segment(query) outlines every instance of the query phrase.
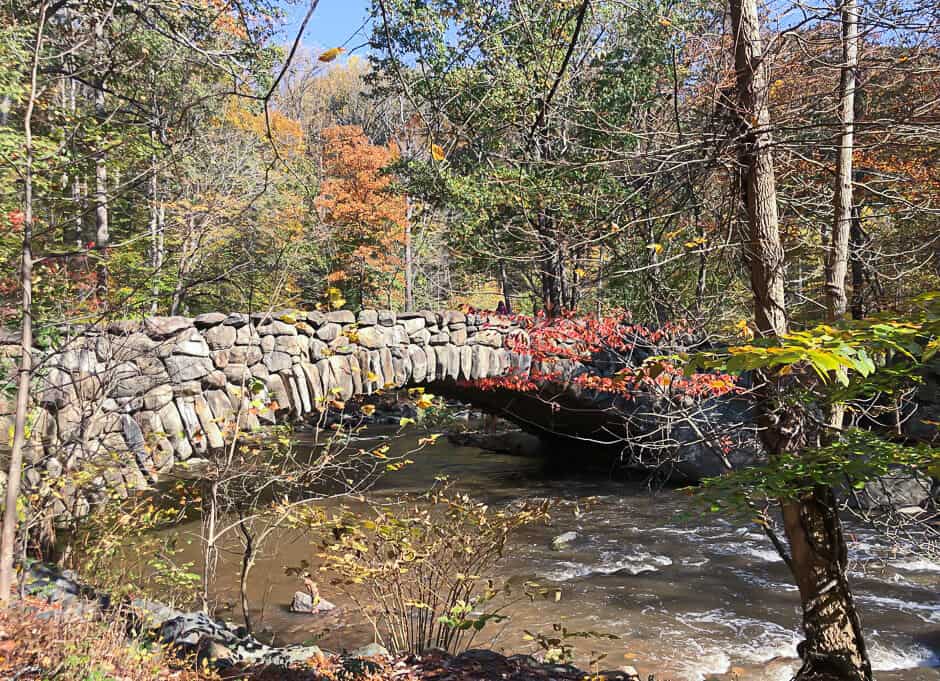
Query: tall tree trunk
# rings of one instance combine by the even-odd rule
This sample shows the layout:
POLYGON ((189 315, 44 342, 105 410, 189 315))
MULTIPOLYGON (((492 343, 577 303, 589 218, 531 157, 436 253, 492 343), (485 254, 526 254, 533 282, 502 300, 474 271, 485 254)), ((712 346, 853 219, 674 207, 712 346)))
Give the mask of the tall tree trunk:
POLYGON ((743 175, 742 184, 750 229, 745 251, 750 269, 756 324, 761 335, 786 334, 787 322, 784 292, 784 253, 779 235, 778 217, 772 149, 772 137, 767 96, 766 68, 763 58, 756 0, 730 0, 737 88, 737 102, 740 130, 739 161, 743 175))
POLYGON ((846 314, 847 300, 845 281, 847 273, 850 235, 852 224, 853 190, 853 163, 856 75, 858 64, 858 9, 856 0, 843 0, 841 6, 842 42, 842 58, 840 88, 840 105, 841 123, 838 144, 838 155, 834 199, 834 219, 830 242, 826 255, 826 295, 828 316, 831 321, 840 319, 846 314))
POLYGON ((866 313, 864 289, 865 283, 865 270, 861 253, 864 241, 861 223, 861 212, 859 206, 854 205, 852 209, 852 224, 850 234, 850 254, 852 287, 851 314, 853 319, 863 319, 866 313))
MULTIPOLYGON (((156 152, 151 152, 151 166, 149 182, 150 224, 152 283, 151 315, 158 312, 160 291, 159 279, 163 265, 164 255, 163 225, 164 221, 164 208, 160 200, 159 183, 159 167, 156 152)), ((156 130, 152 127, 150 132, 151 144, 155 147, 157 140, 156 130)))
MULTIPOLYGON (((805 641, 800 647, 803 664, 796 678, 802 681, 870 680, 871 673, 854 603, 845 577, 846 547, 831 488, 819 487, 795 500, 785 499, 781 501, 785 529, 791 552, 788 562, 801 595, 805 641)), ((779 235, 772 150, 771 121, 767 104, 766 69, 763 59, 756 0, 729 0, 735 57, 738 113, 742 130, 739 158, 744 176, 742 184, 749 228, 747 245, 757 328, 764 335, 781 335, 788 331, 784 293, 784 254, 779 235)), ((797 454, 820 441, 806 404, 774 403, 769 384, 762 401, 762 438, 770 456, 776 457, 786 453, 797 454)))
POLYGON ((414 278, 413 271, 413 261, 412 238, 411 226, 413 210, 412 201, 408 199, 406 222, 404 229, 405 253, 405 311, 410 312, 414 310, 413 283, 414 278))
MULTIPOLYGON (((95 206, 96 244, 99 254, 96 276, 96 291, 99 302, 105 304, 109 286, 108 250, 110 239, 109 222, 107 156, 104 141, 99 140, 95 155, 95 206)), ((95 87, 95 112, 100 137, 106 119, 105 102, 105 78, 100 74, 95 87)), ((94 31, 96 50, 99 59, 103 59, 104 33, 104 25, 105 19, 104 14, 96 21, 94 31)), ((104 66, 100 63, 96 66, 103 75, 104 66)))
POLYGON ((17 506, 20 491, 32 368, 32 270, 33 266, 32 247, 33 215, 33 157, 32 118, 38 96, 37 89, 38 67, 43 41, 47 8, 46 0, 42 0, 39 9, 38 23, 33 51, 29 94, 24 117, 24 153, 25 157, 24 184, 23 236, 21 254, 21 327, 20 356, 13 438, 8 468, 3 523, 0 533, 0 607, 5 607, 9 601, 13 579, 13 559, 18 521, 17 506))

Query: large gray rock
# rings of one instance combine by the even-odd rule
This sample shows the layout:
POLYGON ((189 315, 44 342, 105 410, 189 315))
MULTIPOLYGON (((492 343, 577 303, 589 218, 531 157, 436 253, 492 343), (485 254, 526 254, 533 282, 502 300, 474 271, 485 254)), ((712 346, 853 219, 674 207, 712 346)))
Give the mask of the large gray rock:
POLYGON ((241 313, 229 313, 226 317, 223 323, 228 326, 239 328, 243 327, 249 324, 249 319, 248 315, 241 313))
POLYGON ((173 355, 185 355, 197 357, 209 357, 210 349, 206 341, 197 330, 193 329, 189 331, 185 331, 178 336, 173 346, 172 351, 173 355))
POLYGON ((372 326, 378 323, 378 313, 374 310, 364 309, 359 312, 357 320, 360 327, 372 326))
POLYGON ((193 320, 195 327, 201 329, 212 327, 223 323, 226 319, 226 315, 222 313, 214 312, 198 314, 193 320))
POLYGON ((368 326, 370 327, 360 328, 357 334, 358 344, 367 349, 378 349, 386 346, 385 336, 379 328, 374 326, 368 326))
POLYGON ((152 411, 158 411, 171 401, 173 397, 173 388, 168 384, 161 384, 152 388, 142 395, 142 404, 145 409, 152 411))
POLYGON ((268 323, 258 326, 257 330, 260 335, 297 335, 298 331, 294 325, 278 320, 273 320, 268 323))
POLYGON ((308 592, 298 591, 294 595, 289 610, 294 613, 309 614, 318 614, 328 612, 333 610, 337 607, 326 599, 319 598, 315 604, 312 597, 308 592))
POLYGON ((343 324, 353 324, 356 320, 354 313, 349 310, 336 310, 325 313, 325 316, 328 321, 343 324))
POLYGON ((220 325, 204 330, 203 335, 211 350, 224 350, 232 347, 235 343, 237 331, 234 327, 225 325, 220 325))
POLYGON ((344 355, 336 355, 327 359, 330 367, 333 380, 333 386, 339 389, 339 398, 343 400, 347 400, 351 398, 354 393, 354 387, 352 377, 352 370, 349 361, 349 357, 344 355))
POLYGON ((264 356, 263 362, 270 372, 275 373, 290 370, 293 362, 291 355, 284 352, 274 351, 264 356))
POLYGON ((165 359, 166 368, 171 382, 176 383, 181 383, 187 381, 200 380, 211 371, 215 368, 212 362, 207 358, 184 355, 173 355, 165 359))
POLYGON ((274 348, 276 351, 288 354, 288 355, 297 356, 302 354, 304 348, 301 347, 300 338, 296 336, 281 335, 276 337, 274 348))
POLYGON ((170 317, 153 317, 147 318, 144 322, 144 329, 148 336, 159 339, 173 336, 186 329, 193 327, 193 320, 179 316, 172 316, 170 317))
POLYGON ((234 364, 243 364, 249 366, 262 362, 263 354, 260 348, 254 345, 247 345, 245 346, 235 346, 228 351, 229 361, 234 364))
POLYGON ((192 456, 193 450, 177 407, 172 401, 160 409, 157 413, 163 426, 164 432, 172 446, 177 459, 184 461, 188 459, 192 456))
MULTIPOLYGON (((195 412, 206 438, 208 446, 211 451, 218 451, 224 449, 225 443, 215 415, 213 413, 206 399, 200 395, 193 398, 193 408, 195 412)), ((227 402, 227 398, 223 391, 210 391, 221 395, 227 402)))
POLYGON ((335 340, 340 334, 341 330, 341 326, 334 322, 329 322, 324 324, 319 328, 317 330, 316 334, 319 339, 323 341, 328 342, 335 340))

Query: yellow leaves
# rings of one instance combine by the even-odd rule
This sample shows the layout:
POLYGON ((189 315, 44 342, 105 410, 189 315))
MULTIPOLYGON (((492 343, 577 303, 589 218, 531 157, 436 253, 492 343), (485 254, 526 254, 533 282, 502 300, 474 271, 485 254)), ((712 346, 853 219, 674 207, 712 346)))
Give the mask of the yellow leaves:
POLYGON ((754 334, 750 327, 749 327, 747 319, 742 319, 735 323, 735 328, 742 337, 746 340, 750 340, 754 338, 754 334))
POLYGON ((687 248, 692 249, 696 248, 702 245, 706 242, 706 237, 698 237, 698 238, 685 242, 684 246, 687 248))
POLYGON ((422 394, 415 403, 417 407, 422 409, 426 409, 433 406, 433 395, 427 394, 422 394))
POLYGON ((375 382, 379 380, 380 377, 375 373, 371 371, 369 371, 366 375, 366 379, 371 382, 375 382))
POLYGON ((664 249, 661 243, 651 243, 646 246, 646 248, 653 251, 657 255, 661 253, 664 249))
POLYGON ((445 153, 443 148, 439 145, 435 143, 432 143, 431 148, 431 153, 432 157, 435 161, 442 162, 445 158, 445 153))
POLYGON ((672 23, 668 18, 664 17, 659 17, 658 22, 660 26, 667 27, 671 27, 672 23))
POLYGON ((328 287, 326 290, 326 297, 330 309, 338 309, 343 307, 347 300, 343 297, 341 289, 334 287, 328 287))
POLYGON ((318 61, 325 63, 333 62, 341 53, 345 52, 345 48, 341 47, 335 47, 325 51, 318 56, 318 61))
POLYGON ((369 404, 361 406, 360 410, 364 415, 369 416, 375 413, 376 409, 375 405, 369 404))
POLYGON ((577 276, 581 278, 585 277, 587 273, 584 269, 580 268, 576 268, 574 271, 577 276))

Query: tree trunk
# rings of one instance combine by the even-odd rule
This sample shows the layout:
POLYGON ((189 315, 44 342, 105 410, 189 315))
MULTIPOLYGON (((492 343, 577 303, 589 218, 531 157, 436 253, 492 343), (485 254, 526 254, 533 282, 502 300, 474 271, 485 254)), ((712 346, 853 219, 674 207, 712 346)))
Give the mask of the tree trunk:
MULTIPOLYGON (((100 253, 96 273, 96 291, 99 303, 105 304, 109 287, 108 248, 110 243, 107 174, 105 142, 99 140, 95 156, 95 201, 96 247, 100 253)), ((105 81, 103 76, 97 80, 95 91, 95 112, 100 136, 106 118, 105 105, 105 81)), ((100 53, 104 40, 104 16, 96 22, 94 31, 96 48, 100 53)), ((103 72, 103 66, 99 63, 97 67, 103 72)))
POLYGON ((830 242, 826 255, 826 290, 827 310, 830 321, 841 319, 846 313, 847 299, 845 282, 848 264, 849 241, 852 224, 853 186, 853 162, 856 74, 858 63, 858 11, 856 0, 843 0, 841 7, 842 37, 842 61, 840 85, 840 110, 841 118, 834 198, 834 219, 830 242))
POLYGON ((865 270, 861 255, 864 240, 861 224, 861 212, 859 206, 853 204, 852 215, 852 224, 850 234, 851 271, 852 289, 851 314, 853 319, 863 319, 866 313, 864 289, 865 283, 865 270))
POLYGON ((412 205, 410 198, 408 204, 406 222, 404 229, 405 263, 405 311, 410 313, 414 309, 413 286, 413 262, 412 239, 411 227, 412 205))
POLYGON ((759 333, 765 335, 781 334, 787 332, 787 322, 784 291, 784 254, 779 235, 770 117, 767 101, 766 69, 763 57, 756 0, 730 0, 734 44, 740 141, 738 154, 741 167, 744 196, 750 230, 745 248, 751 276, 751 285, 754 296, 755 319, 759 333))
MULTIPOLYGON (((795 500, 781 500, 784 522, 791 553, 788 563, 801 594, 805 640, 800 647, 803 664, 796 678, 802 681, 867 681, 872 677, 855 607, 845 576, 846 547, 832 492, 828 487, 819 487, 795 500)), ((756 0, 730 0, 735 55, 738 115, 741 134, 739 152, 748 225, 747 251, 758 331, 765 336, 785 334, 788 330, 784 292, 784 253, 779 235, 772 150, 771 123, 767 105, 766 68, 763 59, 756 0)), ((819 437, 808 435, 815 430, 809 411, 812 405, 775 403, 769 382, 761 398, 762 439, 770 457, 802 452, 806 447, 819 444, 819 437)))
MULTIPOLYGON (((151 314, 155 315, 158 311, 160 290, 159 279, 163 264, 164 257, 163 238, 163 208, 160 201, 159 192, 158 163, 156 154, 151 154, 151 169, 149 187, 150 213, 150 225, 152 282, 152 289, 151 314)), ((155 133, 151 130, 151 141, 155 143, 155 133)))
POLYGON ((47 7, 46 0, 42 0, 39 9, 39 16, 32 61, 30 90, 24 117, 24 153, 25 157, 24 184, 23 237, 21 255, 21 284, 22 294, 21 307, 22 317, 21 321, 20 362, 18 376, 13 438, 8 468, 3 523, 0 533, 0 607, 5 607, 9 601, 13 579, 13 559, 18 521, 17 506, 20 490, 32 367, 32 285, 33 169, 32 118, 37 98, 38 65, 43 41, 47 7))

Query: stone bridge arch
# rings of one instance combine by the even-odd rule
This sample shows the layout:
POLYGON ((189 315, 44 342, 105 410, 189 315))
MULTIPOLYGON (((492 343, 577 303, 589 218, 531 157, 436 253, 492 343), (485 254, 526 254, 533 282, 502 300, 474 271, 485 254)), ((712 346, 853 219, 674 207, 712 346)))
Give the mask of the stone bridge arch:
MULTIPOLYGON (((54 475, 109 454, 119 464, 102 473, 108 486, 123 489, 144 487, 175 464, 223 448, 233 432, 301 418, 321 410, 327 401, 371 394, 378 390, 419 386, 446 386, 459 393, 459 382, 531 370, 531 357, 507 349, 508 336, 526 333, 509 318, 451 311, 399 313, 368 309, 356 313, 346 310, 328 312, 208 313, 192 317, 157 317, 62 329, 62 339, 54 350, 37 351, 36 405, 26 454, 28 482, 38 482, 41 468, 54 475)), ((13 402, 0 402, 0 445, 6 439, 13 412, 13 402)), ((0 355, 12 360, 17 350, 12 334, 0 338, 0 355)))

